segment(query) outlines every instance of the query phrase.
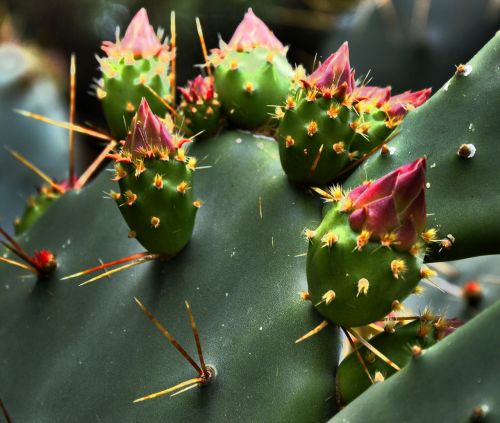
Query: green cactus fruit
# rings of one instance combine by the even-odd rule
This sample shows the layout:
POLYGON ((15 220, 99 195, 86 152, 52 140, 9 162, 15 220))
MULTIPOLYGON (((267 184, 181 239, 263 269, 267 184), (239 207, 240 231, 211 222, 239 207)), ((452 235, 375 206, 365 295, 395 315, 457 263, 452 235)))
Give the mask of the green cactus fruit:
POLYGON ((187 88, 179 88, 183 97, 178 109, 179 115, 176 120, 178 126, 182 132, 188 136, 193 136, 198 134, 197 139, 210 137, 216 134, 220 130, 222 122, 221 111, 221 105, 217 98, 217 94, 214 90, 214 83, 212 77, 203 77, 199 75, 193 80, 188 82, 187 88))
POLYGON ((385 422, 403 421, 408 423, 433 422, 498 422, 499 389, 498 376, 500 369, 500 361, 498 357, 498 323, 500 316, 500 301, 497 302, 428 350, 422 355, 409 363, 401 370, 384 382, 376 385, 369 389, 331 419, 328 423, 363 423, 367 421, 367 415, 376 416, 376 421, 385 422), (463 387, 469 387, 465 393, 463 387))
POLYGON ((366 86, 356 87, 354 72, 350 67, 347 41, 308 77, 302 80, 302 87, 292 91, 276 115, 279 121, 276 137, 279 143, 281 162, 284 170, 292 181, 300 183, 321 185, 333 180, 352 162, 381 144, 401 121, 409 110, 422 104, 430 94, 430 89, 413 93, 407 92, 390 98, 390 87, 383 88, 366 86))
POLYGON ((169 132, 164 122, 154 115, 144 98, 136 115, 132 121, 130 132, 121 152, 111 156, 116 162, 114 180, 119 181, 120 193, 110 192, 110 197, 115 199, 123 216, 130 228, 130 236, 135 237, 150 253, 156 253, 169 257, 176 255, 189 242, 193 230, 196 212, 201 205, 199 200, 194 201, 192 192, 193 180, 192 175, 196 165, 196 160, 186 156, 185 151, 169 132))
MULTIPOLYGON (((430 347, 450 333, 460 324, 456 321, 447 320, 442 317, 434 315, 427 309, 420 318, 410 323, 403 325, 394 320, 388 319, 385 324, 385 331, 369 340, 370 344, 401 368, 407 365, 413 357, 417 358, 426 349, 430 347)), ((359 361, 356 352, 351 352, 340 364, 336 375, 338 399, 343 405, 348 404, 371 386, 372 384, 359 361)), ((394 374, 396 369, 370 351, 366 346, 358 346, 357 350, 363 359, 372 378, 375 383, 381 382, 394 374)))
POLYGON ((399 306, 401 301, 409 295, 422 278, 430 277, 429 269, 421 267, 424 251, 419 237, 426 224, 425 191, 425 159, 419 159, 412 163, 401 167, 377 181, 367 183, 344 195, 339 187, 332 189, 331 193, 323 193, 338 203, 326 215, 317 230, 306 230, 309 246, 307 260, 307 274, 310 297, 312 302, 322 315, 334 323, 348 327, 365 325, 381 318, 399 306))
POLYGON ((220 49, 214 52, 210 59, 215 68, 215 86, 221 103, 230 122, 239 127, 247 129, 258 129, 270 126, 272 122, 271 113, 274 109, 269 106, 275 106, 282 103, 290 89, 294 71, 286 58, 286 49, 261 20, 249 9, 243 20, 239 25, 228 44, 222 44, 220 49))
POLYGON ((25 209, 21 217, 14 220, 15 235, 20 235, 32 226, 46 211, 56 200, 60 198, 61 194, 49 186, 44 186, 40 188, 39 193, 35 196, 30 196, 27 201, 25 209))
POLYGON ((495 95, 500 89, 499 69, 496 64, 500 62, 500 36, 498 32, 469 62, 458 67, 455 74, 429 101, 408 115, 399 127, 399 134, 379 154, 375 154, 347 180, 346 187, 354 187, 366 178, 377 178, 405 163, 425 155, 428 163, 428 179, 427 202, 430 213, 429 226, 435 227, 438 232, 433 248, 428 252, 426 261, 442 261, 481 255, 500 253, 500 220, 497 212, 500 208, 500 197, 498 193, 500 178, 497 159, 500 155, 500 144, 498 140, 500 125, 496 110, 500 109, 500 96, 495 95))
POLYGON ((157 96, 161 97, 165 101, 170 101, 171 89, 169 73, 170 63, 174 52, 169 52, 167 45, 158 38, 149 22, 146 10, 142 8, 133 18, 123 38, 117 39, 116 43, 105 41, 101 47, 107 56, 98 59, 103 78, 98 83, 96 94, 102 103, 105 116, 112 134, 118 139, 122 140, 126 137, 129 126, 142 98, 146 98, 153 112, 160 116, 164 116, 167 111, 165 104, 157 96))
POLYGON ((303 227, 321 219, 320 205, 308 195, 295 189, 282 174, 275 142, 239 132, 226 132, 214 139, 192 144, 192 153, 207 158, 206 164, 213 166, 196 174, 196 194, 205 198, 208 206, 200 209, 192 241, 173 261, 146 263, 79 289, 74 282, 58 280, 63 276, 105 261, 138 253, 139 243, 126 237, 127 227, 112 201, 101 200, 102 192, 114 188, 107 172, 103 172, 80 192, 68 191, 19 241, 27 250, 43 245, 57 253, 59 265, 54 274, 43 283, 18 278, 28 272, 4 264, 0 271, 0 379, 2 383, 2 399, 14 422, 52 421, 95 421, 186 422, 314 422, 325 421, 336 412, 334 377, 340 344, 337 329, 327 328, 306 343, 294 345, 295 338, 319 323, 320 319, 315 311, 306 309, 296 293, 306 289, 304 259, 293 257, 304 249, 304 242, 298 235, 303 227), (179 383, 196 375, 191 367, 144 316, 133 300, 135 295, 195 358, 196 349, 184 301, 188 300, 195 316, 206 363, 216 368, 218 374, 211 383, 173 397, 167 395, 133 405, 134 399, 179 383), (253 181, 244 187, 237 180, 253 181))

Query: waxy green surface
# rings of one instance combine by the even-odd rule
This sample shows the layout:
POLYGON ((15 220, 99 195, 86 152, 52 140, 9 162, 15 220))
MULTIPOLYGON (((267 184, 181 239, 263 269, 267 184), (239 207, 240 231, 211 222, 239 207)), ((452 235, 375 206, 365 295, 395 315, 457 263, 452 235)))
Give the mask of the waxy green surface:
POLYGON ((201 159, 199 165, 213 167, 195 172, 195 194, 206 202, 199 211, 192 239, 186 248, 171 261, 144 264, 83 287, 76 286, 86 279, 59 281, 62 276, 99 264, 98 260, 111 261, 143 250, 136 240, 127 238, 128 229, 113 201, 101 197, 115 185, 110 180, 112 173, 104 172, 82 192, 65 194, 20 240, 27 249, 50 248, 58 257, 60 266, 50 279, 38 282, 32 278, 24 278, 26 272, 2 265, 0 280, 0 396, 15 422, 91 421, 114 422, 118 421, 305 422, 325 421, 335 413, 334 372, 338 358, 339 341, 337 332, 330 327, 308 341, 295 345, 294 341, 320 322, 321 318, 308 303, 299 300, 298 292, 306 289, 305 257, 294 257, 306 251, 307 245, 300 234, 304 227, 319 224, 321 207, 315 199, 296 190, 281 172, 276 142, 237 132, 231 132, 193 146, 188 153, 201 159), (134 295, 143 302, 194 357, 196 350, 184 302, 189 301, 198 326, 207 363, 215 365, 218 375, 210 385, 172 397, 167 396, 132 405, 134 399, 169 387, 196 376, 195 372, 150 322, 133 301, 134 295))

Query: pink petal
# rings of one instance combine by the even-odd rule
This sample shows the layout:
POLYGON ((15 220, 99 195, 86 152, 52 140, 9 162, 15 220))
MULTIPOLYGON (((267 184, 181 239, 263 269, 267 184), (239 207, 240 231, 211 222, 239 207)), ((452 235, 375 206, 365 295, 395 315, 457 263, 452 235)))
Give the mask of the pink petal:
POLYGON ((361 207, 379 199, 388 196, 392 193, 398 177, 400 171, 397 168, 396 170, 371 183, 368 189, 363 192, 358 198, 355 202, 354 205, 356 208, 361 207))
POLYGON ((239 51, 243 51, 255 48, 256 47, 263 47, 283 53, 285 53, 286 50, 282 43, 275 37, 272 31, 270 31, 266 24, 254 14, 251 8, 249 8, 243 19, 236 29, 231 39, 228 44, 229 48, 239 51))
POLYGON ((371 203, 365 207, 367 210, 366 229, 381 237, 390 232, 399 225, 397 213, 392 196, 387 196, 371 203))
POLYGON ((329 59, 324 62, 307 78, 307 82, 312 86, 319 88, 330 88, 333 86, 337 87, 345 83, 347 84, 345 92, 346 94, 350 94, 354 88, 355 83, 349 62, 349 54, 348 43, 344 42, 338 50, 327 58, 329 59))

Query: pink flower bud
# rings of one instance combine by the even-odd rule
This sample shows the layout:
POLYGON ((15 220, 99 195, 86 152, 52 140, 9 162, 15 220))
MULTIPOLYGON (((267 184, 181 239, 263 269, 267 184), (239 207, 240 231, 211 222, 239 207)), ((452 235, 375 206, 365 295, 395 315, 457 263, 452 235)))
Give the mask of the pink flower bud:
POLYGON ((354 72, 350 69, 348 43, 344 42, 336 52, 329 56, 327 60, 320 65, 307 79, 306 82, 311 86, 320 89, 329 89, 333 87, 340 88, 343 95, 347 95, 351 94, 355 87, 354 72))
POLYGON ((135 57, 156 56, 162 51, 167 49, 166 45, 162 43, 156 34, 153 27, 150 25, 147 12, 144 8, 141 8, 131 21, 127 29, 123 38, 115 43, 108 41, 104 41, 101 47, 109 57, 114 52, 124 53, 128 52, 132 52, 135 57))
POLYGON ((391 90, 390 86, 386 87, 366 86, 361 86, 355 88, 353 92, 353 96, 355 100, 360 101, 366 101, 369 103, 373 103, 376 107, 380 107, 390 99, 391 90))
POLYGON ((203 77, 199 74, 195 79, 188 81, 187 88, 180 87, 178 88, 184 98, 188 102, 195 102, 199 99, 206 101, 212 99, 214 96, 214 85, 213 78, 207 77, 203 77))
POLYGON ((152 112, 146 100, 143 97, 138 110, 132 121, 128 137, 123 147, 133 154, 141 150, 149 150, 156 147, 164 148, 170 151, 174 151, 176 147, 172 136, 161 119, 152 112))
POLYGON ((404 165, 374 182, 370 182, 356 188, 349 193, 348 198, 352 205, 353 210, 349 218, 350 225, 352 229, 359 232, 365 229, 369 231, 378 238, 383 238, 386 234, 395 233, 397 237, 396 243, 397 247, 403 250, 409 249, 417 240, 420 233, 424 230, 427 220, 425 198, 425 158, 420 158, 410 164, 404 165))
POLYGON ((283 54, 287 51, 283 45, 275 36, 271 30, 267 27, 265 23, 254 14, 251 8, 249 8, 243 19, 237 28, 228 44, 229 48, 239 51, 246 51, 258 47, 263 47, 283 54))
POLYGON ((407 91, 401 94, 392 97, 386 102, 385 107, 389 115, 393 117, 406 115, 409 111, 420 106, 430 97, 431 93, 431 88, 427 88, 416 92, 407 91))

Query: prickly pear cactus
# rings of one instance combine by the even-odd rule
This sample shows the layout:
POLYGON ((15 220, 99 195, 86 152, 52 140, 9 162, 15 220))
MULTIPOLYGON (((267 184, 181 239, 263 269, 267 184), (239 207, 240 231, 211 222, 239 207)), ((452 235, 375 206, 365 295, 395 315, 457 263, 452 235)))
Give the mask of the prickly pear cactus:
POLYGON ((112 134, 118 139, 125 139, 128 128, 142 98, 146 98, 153 112, 163 117, 168 110, 161 99, 168 102, 170 93, 170 83, 169 73, 170 63, 175 52, 169 52, 167 44, 163 43, 150 24, 145 9, 141 9, 135 16, 128 27, 123 39, 117 38, 116 43, 104 42, 102 48, 106 56, 98 59, 102 76, 96 89, 96 95, 102 102, 104 113, 112 134))
POLYGON ((221 105, 218 99, 218 95, 214 89, 214 82, 213 77, 203 77, 199 75, 193 80, 188 82, 188 86, 179 88, 183 97, 178 109, 179 115, 176 120, 180 130, 188 136, 197 136, 197 139, 210 137, 214 135, 221 129, 222 121, 221 105))
MULTIPOLYGON (((420 318, 403 325, 396 320, 387 319, 385 323, 384 331, 370 340, 370 344, 385 356, 390 358, 391 362, 400 368, 406 366, 410 361, 424 353, 426 349, 432 346, 454 330, 458 323, 447 320, 441 316, 435 316, 430 310, 426 310, 420 318)), ((345 405, 352 401, 372 385, 370 380, 358 360, 357 353, 352 352, 340 363, 336 376, 339 402, 345 405)), ((364 359, 369 373, 373 382, 378 383, 383 381, 397 372, 395 368, 377 356, 365 346, 360 346, 357 351, 364 359)))
POLYGON ((453 421, 460 422, 469 422, 498 421, 498 407, 499 389, 497 376, 500 369, 500 362, 496 357, 498 349, 498 340, 492 340, 492 334, 497 333, 497 325, 500 318, 500 300, 424 353, 415 357, 405 368, 385 381, 370 388, 347 407, 330 420, 330 423, 338 423, 348 421, 353 423, 366 422, 366 415, 376 416, 377 420, 387 422, 394 421, 419 422, 423 420, 431 422, 453 421), (429 402, 429 398, 433 398, 432 406, 422 407, 429 402), (464 393, 464 386, 472 386, 464 393))
POLYGON ((309 242, 307 265, 307 277, 311 300, 321 314, 334 323, 348 327, 365 325, 380 319, 392 310, 398 309, 402 300, 408 296, 423 277, 427 277, 428 269, 421 267, 425 248, 420 236, 426 224, 425 189, 425 159, 420 159, 412 163, 401 167, 377 181, 362 185, 345 195, 339 187, 326 195, 337 204, 329 210, 317 229, 305 231, 309 242))
POLYGON ((188 242, 192 234, 196 212, 201 206, 201 200, 193 201, 192 186, 193 175, 196 165, 196 158, 187 157, 185 151, 160 118, 154 115, 144 98, 132 122, 128 137, 121 152, 112 156, 116 163, 114 180, 119 181, 120 193, 111 192, 110 196, 116 201, 122 214, 130 228, 129 236, 134 237, 149 251, 171 257, 177 254, 188 242))
POLYGON ((261 20, 249 9, 244 18, 236 30, 228 44, 222 43, 220 49, 215 49, 210 61, 215 67, 215 86, 228 120, 239 127, 249 129, 256 129, 271 125, 271 114, 274 110, 273 106, 281 104, 290 88, 293 70, 286 58, 286 49, 261 20))
POLYGON ((14 227, 16 235, 20 235, 32 226, 45 212, 50 205, 60 198, 61 194, 49 186, 42 186, 39 191, 38 195, 29 197, 27 201, 26 207, 21 217, 14 220, 14 227))
POLYGON ((73 280, 59 281, 62 277, 84 268, 141 251, 141 245, 134 239, 127 239, 128 229, 113 201, 102 199, 102 192, 109 192, 115 185, 106 171, 80 193, 68 192, 19 241, 28 249, 48 247, 56 254, 59 265, 55 273, 46 280, 22 279, 23 270, 2 266, 0 290, 0 338, 0 379, 2 383, 2 399, 14 421, 55 420, 89 420, 97 416, 104 421, 131 420, 154 421, 168 416, 169 421, 179 422, 209 419, 213 421, 324 421, 336 411, 333 372, 336 366, 339 345, 336 330, 329 328, 307 343, 295 346, 294 340, 319 322, 317 314, 306 308, 296 294, 306 288, 304 259, 296 256, 307 247, 300 235, 302 228, 320 220, 320 204, 290 186, 280 168, 277 147, 273 141, 237 132, 229 132, 194 145, 189 153, 205 159, 203 165, 212 167, 196 171, 194 191, 207 203, 199 211, 192 240, 184 250, 170 261, 144 264, 81 288, 73 280), (191 354, 196 351, 184 301, 188 300, 196 318, 206 362, 215 367, 217 375, 209 385, 171 398, 167 396, 137 404, 131 402, 140 396, 169 387, 194 376, 189 365, 143 315, 133 300, 134 296, 141 300, 191 354), (252 180, 243 188, 238 180, 252 180), (71 225, 60 225, 71 216, 71 225))
MULTIPOLYGON (((250 10, 228 45, 222 44, 207 62, 204 40, 200 34, 207 78, 199 77, 180 90, 185 100, 178 107, 165 101, 176 77, 168 78, 166 66, 175 53, 175 40, 170 54, 150 27, 145 10, 138 12, 123 40, 103 45, 109 56, 103 62, 104 79, 99 90, 114 136, 103 134, 109 143, 100 156, 115 159, 114 181, 103 171, 91 185, 73 184, 16 240, 0 227, 2 272, 0 278, 0 350, 1 410, 15 421, 123 421, 154 421, 168 416, 169 421, 326 421, 336 410, 334 379, 339 350, 338 325, 355 352, 343 362, 336 378, 343 403, 359 397, 335 418, 355 421, 375 414, 383 420, 446 421, 446 417, 480 419, 491 415, 497 393, 493 347, 485 348, 498 316, 498 302, 438 344, 431 345, 450 330, 449 321, 432 315, 426 307, 419 315, 405 315, 404 299, 412 292, 422 294, 421 279, 446 289, 472 308, 484 302, 481 286, 472 280, 458 287, 435 280, 437 266, 422 266, 430 246, 453 249, 454 235, 439 239, 445 217, 457 212, 433 196, 437 219, 425 201, 434 181, 425 175, 437 166, 454 171, 468 171, 484 184, 497 148, 485 145, 498 133, 497 122, 482 121, 484 111, 474 93, 484 81, 469 78, 478 69, 488 75, 488 88, 496 87, 497 37, 470 64, 457 66, 457 76, 443 90, 462 89, 466 99, 442 101, 442 93, 405 119, 395 143, 386 135, 408 110, 427 99, 428 90, 389 98, 389 90, 355 84, 345 45, 308 78, 292 77, 283 46, 250 10), (376 132, 383 159, 369 159, 367 173, 381 160, 394 166, 399 148, 409 160, 361 185, 348 180, 349 191, 340 187, 304 189, 291 183, 280 167, 278 146, 274 140, 240 132, 218 132, 221 122, 272 132, 266 106, 277 105, 276 116, 293 126, 285 115, 311 106, 340 124, 327 132, 297 112, 295 130, 306 130, 331 143, 342 123, 351 133, 348 149, 365 152, 362 124, 376 132), (420 130, 437 116, 449 125, 446 106, 463 120, 464 102, 480 109, 481 144, 461 143, 455 155, 432 155, 408 136, 416 128, 420 130), (479 376, 481 384, 472 397, 451 410, 448 400, 423 413, 421 405, 430 395, 425 382, 433 379, 441 394, 472 383, 479 376), (224 120, 207 111, 217 105, 210 66, 214 66, 215 89, 219 91, 224 120), (491 154, 480 161, 486 170, 472 166, 479 146, 491 154), (199 129, 219 135, 194 143, 192 135, 199 129), (153 65, 161 65, 153 77, 159 84, 155 88, 142 72, 151 71, 153 65), (320 203, 313 191, 332 204, 321 219, 320 203), (158 112, 142 96, 150 95, 165 109, 158 112), (104 272, 78 285, 74 280, 99 270, 104 272), (386 333, 369 339, 370 333, 382 332, 380 321, 387 316, 386 333), (291 90, 283 113, 278 97, 291 90), (438 227, 427 229, 428 212, 438 227), (383 361, 372 360, 365 347, 383 361), (414 322, 396 328, 395 322, 414 322), (207 203, 201 210, 198 195, 207 203), (308 94, 295 98, 295 90, 308 94), (455 376, 453 389, 446 384, 455 376), (196 350, 199 364, 190 355, 196 350)), ((470 214, 477 206, 477 198, 489 205, 497 204, 491 188, 481 188, 476 198, 468 189, 462 200, 466 213, 457 220, 471 224, 470 214)), ((323 165, 321 144, 309 170, 323 165)), ((462 245, 476 239, 465 229, 462 245)), ((470 255, 489 249, 459 250, 470 255)), ((104 136, 80 126, 85 133, 104 136)), ((99 159, 89 169, 96 170, 99 159)))
POLYGON ((361 85, 357 88, 353 70, 350 68, 348 44, 344 44, 308 77, 301 81, 302 87, 290 92, 283 106, 278 111, 279 124, 276 136, 280 149, 280 157, 283 168, 291 180, 299 183, 321 185, 331 181, 340 175, 347 166, 381 144, 401 122, 408 111, 421 105, 430 96, 430 89, 413 93, 409 92, 390 98, 391 87, 380 88, 361 85))

